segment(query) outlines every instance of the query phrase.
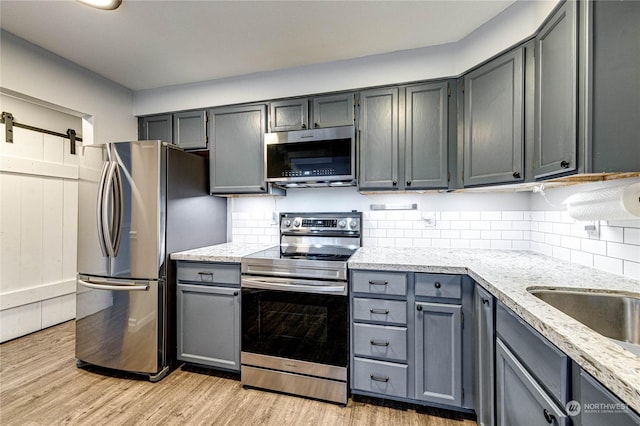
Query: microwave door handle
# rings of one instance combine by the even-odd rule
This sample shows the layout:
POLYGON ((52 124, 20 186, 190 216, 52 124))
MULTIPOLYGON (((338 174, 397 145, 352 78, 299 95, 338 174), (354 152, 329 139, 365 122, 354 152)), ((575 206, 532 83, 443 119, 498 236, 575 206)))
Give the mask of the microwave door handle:
POLYGON ((108 168, 110 163, 105 161, 102 168, 101 175, 99 182, 97 196, 96 215, 96 219, 98 235, 98 239, 101 250, 104 257, 108 256, 105 238, 103 230, 104 230, 104 225, 103 208, 105 193, 104 191, 105 187, 105 182, 108 168))
POLYGON ((108 197, 102 205, 102 228, 106 243, 107 251, 110 257, 115 257, 114 245, 112 236, 114 217, 114 205, 115 201, 113 191, 114 176, 116 163, 114 162, 110 162, 109 169, 106 180, 106 184, 104 194, 108 197))

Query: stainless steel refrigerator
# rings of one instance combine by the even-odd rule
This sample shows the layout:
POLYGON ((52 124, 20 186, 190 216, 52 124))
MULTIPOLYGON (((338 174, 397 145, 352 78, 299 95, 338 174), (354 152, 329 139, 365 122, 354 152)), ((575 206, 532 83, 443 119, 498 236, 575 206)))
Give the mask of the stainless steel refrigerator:
POLYGON ((160 141, 136 141, 84 147, 79 169, 78 252, 78 270, 76 304, 76 356, 79 366, 92 365, 147 375, 152 382, 163 378, 175 362, 175 269, 169 259, 170 253, 227 241, 226 199, 209 196, 207 159, 199 155, 188 153, 160 141))

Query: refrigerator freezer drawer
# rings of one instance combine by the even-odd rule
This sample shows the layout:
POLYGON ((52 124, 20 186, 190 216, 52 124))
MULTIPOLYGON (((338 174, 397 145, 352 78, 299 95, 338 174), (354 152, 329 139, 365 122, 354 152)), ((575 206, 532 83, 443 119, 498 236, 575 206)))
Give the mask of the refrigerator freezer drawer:
POLYGON ((163 281, 118 280, 89 277, 80 275, 77 282, 76 345, 76 358, 90 364, 120 370, 138 373, 155 374, 162 369, 160 358, 160 341, 159 324, 161 320, 158 309, 160 296, 164 289, 163 281))

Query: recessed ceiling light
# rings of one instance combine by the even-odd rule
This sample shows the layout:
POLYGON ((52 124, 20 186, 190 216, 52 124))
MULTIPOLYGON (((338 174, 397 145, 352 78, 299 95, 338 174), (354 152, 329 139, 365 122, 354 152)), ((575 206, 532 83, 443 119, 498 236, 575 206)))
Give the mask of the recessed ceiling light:
POLYGON ((122 0, 76 0, 84 4, 91 6, 95 8, 106 10, 113 10, 118 8, 122 2, 122 0))

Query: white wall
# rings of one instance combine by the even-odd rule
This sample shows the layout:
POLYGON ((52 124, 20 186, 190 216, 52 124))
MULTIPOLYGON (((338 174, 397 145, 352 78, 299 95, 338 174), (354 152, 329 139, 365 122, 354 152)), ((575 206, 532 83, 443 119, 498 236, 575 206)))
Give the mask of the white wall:
MULTIPOLYGON (((55 55, 3 30, 0 34, 0 89, 4 92, 80 117, 89 116, 93 118, 94 138, 96 143, 137 139, 137 121, 133 113, 133 94, 130 90, 55 55)), ((15 117, 16 121, 27 123, 24 117, 15 117)))
MULTIPOLYGON (((138 91, 134 98, 134 115, 141 115, 265 100, 382 85, 456 76, 505 49, 531 36, 556 5, 558 0, 518 1, 493 19, 459 42, 446 45, 401 51, 322 64, 190 84, 138 91)), ((442 18, 455 20, 455 16, 442 18)))

